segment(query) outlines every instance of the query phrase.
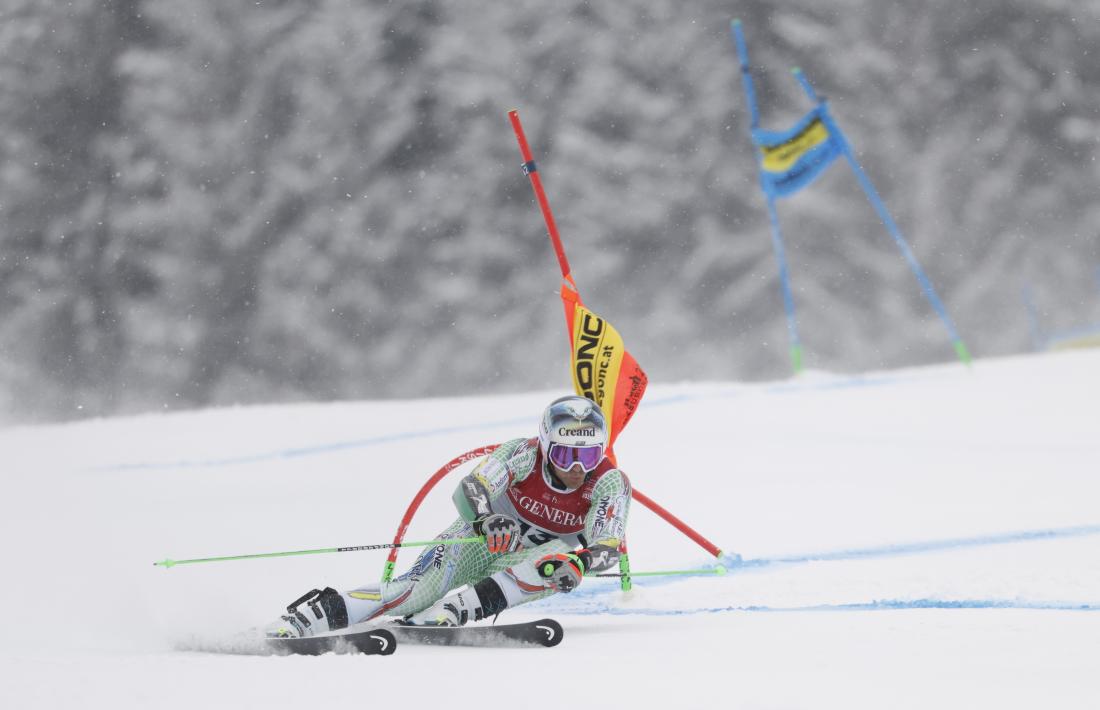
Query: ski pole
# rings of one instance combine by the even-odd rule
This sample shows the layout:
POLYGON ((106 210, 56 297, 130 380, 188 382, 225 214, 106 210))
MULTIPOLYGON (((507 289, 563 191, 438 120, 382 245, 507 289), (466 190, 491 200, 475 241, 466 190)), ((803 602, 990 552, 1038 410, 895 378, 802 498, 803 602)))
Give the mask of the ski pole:
POLYGON ((438 470, 433 475, 420 489, 407 509, 394 538, 392 548, 383 569, 382 582, 391 581, 395 568, 399 549, 409 526, 421 503, 432 489, 450 472, 459 466, 469 461, 486 455, 498 448, 501 444, 494 444, 476 448, 466 452, 454 458, 438 470))
POLYGON ((685 576, 694 575, 724 575, 728 572, 723 565, 718 565, 710 569, 649 571, 624 573, 600 573, 586 576, 593 577, 616 578, 624 578, 648 576, 668 576, 681 575, 685 576))
POLYGON ((177 560, 167 559, 157 562, 152 565, 170 568, 176 565, 210 562, 266 558, 344 552, 386 549, 397 547, 423 547, 441 545, 451 545, 485 541, 483 536, 463 538, 381 544, 344 547, 325 548, 306 550, 265 553, 218 557, 177 560))

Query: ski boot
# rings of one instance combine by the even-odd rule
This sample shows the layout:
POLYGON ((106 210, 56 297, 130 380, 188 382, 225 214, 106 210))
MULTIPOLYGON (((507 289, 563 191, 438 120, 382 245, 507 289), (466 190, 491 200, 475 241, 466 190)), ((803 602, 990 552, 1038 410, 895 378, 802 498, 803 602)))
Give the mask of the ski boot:
POLYGON ((471 618, 480 619, 481 617, 477 612, 480 608, 476 594, 473 590, 467 590, 457 594, 453 594, 439 600, 423 611, 408 616, 404 619, 403 624, 418 626, 435 626, 456 627, 465 625, 471 618))
POLYGON ((304 638, 331 631, 343 629, 348 626, 348 615, 345 602, 341 594, 335 590, 327 587, 323 590, 312 590, 295 601, 287 607, 287 613, 264 629, 265 637, 270 638, 304 638), (298 608, 305 604, 304 610, 298 608))

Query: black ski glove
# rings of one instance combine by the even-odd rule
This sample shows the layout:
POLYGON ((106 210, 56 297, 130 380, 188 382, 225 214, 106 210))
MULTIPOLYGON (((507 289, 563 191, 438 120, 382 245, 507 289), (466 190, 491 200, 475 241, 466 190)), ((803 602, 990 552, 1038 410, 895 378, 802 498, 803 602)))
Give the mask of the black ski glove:
POLYGON ((546 586, 558 592, 568 593, 572 591, 581 583, 584 572, 584 563, 579 555, 571 553, 555 553, 540 558, 536 563, 536 568, 539 574, 545 581, 546 586))
POLYGON ((484 535, 487 548, 490 553, 495 554, 513 552, 519 548, 522 538, 519 524, 514 518, 498 512, 475 520, 473 524, 474 531, 480 535, 484 535))

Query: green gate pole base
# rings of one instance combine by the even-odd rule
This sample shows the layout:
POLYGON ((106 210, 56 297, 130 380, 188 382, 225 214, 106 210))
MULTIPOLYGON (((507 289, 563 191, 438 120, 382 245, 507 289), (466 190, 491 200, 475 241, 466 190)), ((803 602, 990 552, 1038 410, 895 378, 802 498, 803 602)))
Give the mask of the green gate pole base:
POLYGON ((803 370, 803 352, 801 346, 793 346, 790 350, 790 356, 793 370, 795 375, 801 374, 803 370))
POLYGON ((972 361, 971 356, 965 344, 962 340, 956 340, 954 343, 954 348, 960 361, 969 367, 972 365, 972 361))

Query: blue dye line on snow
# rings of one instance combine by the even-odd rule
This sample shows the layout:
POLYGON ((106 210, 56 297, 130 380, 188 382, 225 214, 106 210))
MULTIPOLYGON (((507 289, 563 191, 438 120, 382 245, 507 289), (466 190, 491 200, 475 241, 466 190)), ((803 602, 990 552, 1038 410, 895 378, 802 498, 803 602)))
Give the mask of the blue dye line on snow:
MULTIPOLYGON (((820 552, 767 558, 744 559, 735 554, 723 556, 718 562, 726 568, 728 576, 782 566, 791 566, 816 562, 858 560, 933 553, 979 547, 1071 538, 1100 534, 1100 525, 1087 525, 1064 528, 1033 530, 969 537, 820 552)), ((657 587, 700 578, 711 580, 724 577, 706 573, 715 568, 713 563, 696 568, 702 573, 698 576, 634 577, 631 584, 638 587, 657 587)), ((570 594, 573 601, 597 598, 608 593, 606 585, 595 585, 590 582, 570 594)), ((604 578, 591 581, 619 583, 616 578, 604 578)))
MULTIPOLYGON (((589 585, 571 592, 569 601, 558 599, 535 602, 564 614, 590 614, 668 616, 740 612, 806 612, 883 611, 913 609, 1007 609, 1073 611, 1100 611, 1100 603, 1091 602, 1040 601, 992 599, 950 600, 930 598, 907 600, 876 600, 869 602, 781 607, 759 605, 671 609, 634 608, 613 606, 602 600, 615 593, 603 585, 589 585)), ((977 547, 1062 539, 1100 534, 1100 525, 1086 525, 1063 528, 1023 531, 979 536, 780 556, 768 558, 742 559, 738 554, 726 555, 718 561, 727 569, 727 576, 700 574, 703 579, 714 580, 745 572, 817 562, 871 559, 942 552, 977 547)), ((638 577, 631 580, 638 587, 655 587, 678 583, 700 577, 670 576, 666 577, 638 577)), ((713 563, 698 568, 701 573, 715 568, 713 563)), ((618 583, 613 577, 601 580, 618 583)))
MULTIPOLYGON (((249 455, 204 459, 188 459, 166 462, 145 462, 115 464, 91 468, 94 471, 126 471, 186 468, 213 468, 299 458, 460 433, 497 429, 505 427, 529 427, 533 421, 528 417, 517 417, 487 423, 409 431, 355 440, 334 442, 305 447, 276 450, 249 455)), ((770 394, 786 394, 804 391, 841 389, 880 386, 905 381, 897 377, 875 377, 857 376, 844 379, 809 383, 780 383, 763 389, 770 394)), ((758 390, 743 386, 735 389, 726 388, 706 393, 684 393, 649 399, 646 404, 651 407, 675 405, 698 400, 735 398, 758 390)))
POLYGON ((178 468, 207 468, 249 464, 282 459, 291 459, 387 444, 466 432, 530 424, 527 418, 515 418, 474 425, 469 425, 403 432, 362 439, 280 450, 245 456, 205 459, 189 459, 170 462, 117 464, 95 468, 96 471, 118 471, 151 470, 178 468))
POLYGON ((926 598, 909 600, 875 600, 869 602, 796 606, 785 607, 761 605, 714 607, 703 607, 687 609, 636 608, 620 607, 597 603, 572 607, 567 604, 556 603, 553 608, 560 614, 628 616, 681 616, 728 613, 852 612, 926 609, 951 610, 1006 609, 1049 611, 1074 611, 1091 612, 1100 611, 1100 603, 1087 602, 1040 601, 996 599, 975 599, 953 600, 926 598))
POLYGON ((707 392, 690 392, 646 399, 646 405, 652 407, 683 403, 693 401, 736 398, 759 392, 770 394, 791 394, 812 391, 824 391, 866 388, 905 383, 914 379, 896 375, 884 376, 873 376, 858 375, 849 377, 805 382, 797 380, 777 383, 769 385, 748 385, 726 386, 707 392))
POLYGON ((728 556, 721 561, 728 570, 748 569, 823 561, 853 560, 918 554, 965 548, 1062 538, 1086 536, 1100 534, 1100 525, 1086 525, 1064 528, 1023 531, 959 538, 887 545, 875 547, 849 549, 805 554, 743 560, 738 556, 728 556))

